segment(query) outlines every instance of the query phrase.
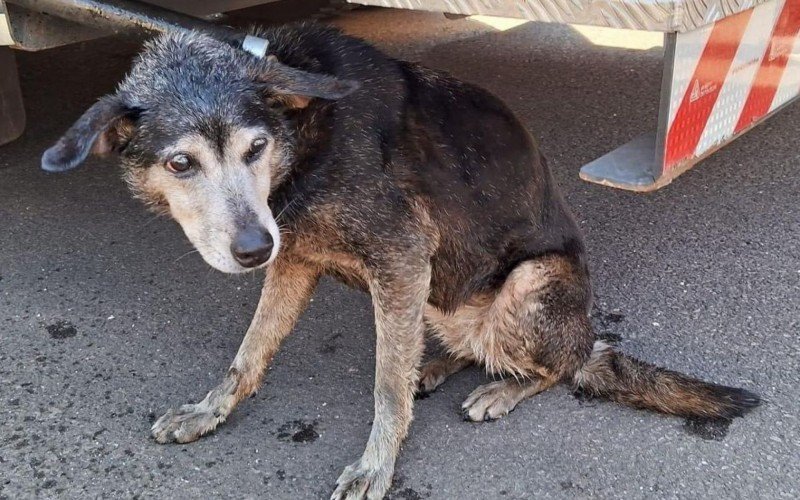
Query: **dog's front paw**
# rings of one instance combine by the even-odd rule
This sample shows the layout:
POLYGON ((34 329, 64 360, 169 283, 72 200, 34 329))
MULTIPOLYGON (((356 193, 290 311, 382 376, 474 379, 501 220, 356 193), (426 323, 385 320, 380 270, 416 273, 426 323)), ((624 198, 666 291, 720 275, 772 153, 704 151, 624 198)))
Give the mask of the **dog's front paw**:
POLYGON ((345 468, 337 481, 337 487, 330 500, 359 500, 363 499, 374 500, 382 499, 390 487, 393 473, 393 467, 368 467, 363 464, 363 460, 359 460, 345 468))
POLYGON ((225 420, 224 416, 195 404, 186 404, 177 409, 171 409, 154 423, 150 432, 156 441, 163 444, 171 442, 188 443, 196 440, 214 429, 225 420))

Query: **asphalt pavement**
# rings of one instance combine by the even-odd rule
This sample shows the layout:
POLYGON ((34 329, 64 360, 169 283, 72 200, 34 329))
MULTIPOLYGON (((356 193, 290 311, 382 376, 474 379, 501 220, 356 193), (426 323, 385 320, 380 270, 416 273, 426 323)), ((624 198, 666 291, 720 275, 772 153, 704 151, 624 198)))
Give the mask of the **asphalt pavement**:
MULTIPOLYGON (((447 20, 437 14, 368 10, 342 15, 335 23, 401 57, 418 60, 484 86, 505 99, 537 137, 586 236, 597 297, 597 330, 631 355, 717 382, 744 387, 762 394, 764 405, 726 428, 695 428, 679 419, 625 408, 612 403, 576 399, 564 386, 539 394, 499 422, 475 424, 462 421, 458 405, 485 377, 479 369, 465 370, 415 406, 415 419, 399 460, 390 499, 560 498, 800 498, 800 294, 800 107, 797 103, 711 157, 661 191, 643 196, 579 181, 580 166, 655 126, 662 50, 597 46, 571 27, 529 23, 501 31, 473 20, 447 20)), ((369 297, 331 281, 323 282, 306 314, 276 358, 260 394, 245 402, 215 434, 189 445, 159 445, 149 438, 149 425, 168 408, 199 399, 219 381, 233 357, 256 305, 260 283, 257 275, 231 277, 209 269, 172 221, 153 217, 129 195, 114 164, 97 160, 67 175, 48 175, 38 169, 40 154, 98 97, 114 89, 139 45, 134 38, 109 38, 38 53, 17 54, 30 125, 22 138, 0 148, 0 498, 326 498, 342 468, 360 456, 371 426, 374 337, 369 297)))

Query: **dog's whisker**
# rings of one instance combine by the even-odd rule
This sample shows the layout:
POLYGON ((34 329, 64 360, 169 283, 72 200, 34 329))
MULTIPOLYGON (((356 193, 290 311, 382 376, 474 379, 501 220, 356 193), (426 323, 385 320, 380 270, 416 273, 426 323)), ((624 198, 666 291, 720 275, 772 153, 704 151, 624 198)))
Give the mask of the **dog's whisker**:
POLYGON ((295 198, 290 201, 278 214, 275 218, 277 224, 279 222, 282 215, 287 212, 288 209, 295 203, 297 199, 295 198))
POLYGON ((156 213, 158 214, 155 214, 142 224, 141 223, 140 229, 142 229, 148 226, 163 216, 164 215, 160 213, 156 213))
POLYGON ((196 249, 193 249, 183 254, 174 260, 173 263, 177 262, 185 257, 194 253, 196 253, 200 251, 196 249))
POLYGON ((293 234, 293 231, 286 225, 280 226, 279 224, 278 228, 279 234, 283 236, 284 235, 288 235, 293 234))

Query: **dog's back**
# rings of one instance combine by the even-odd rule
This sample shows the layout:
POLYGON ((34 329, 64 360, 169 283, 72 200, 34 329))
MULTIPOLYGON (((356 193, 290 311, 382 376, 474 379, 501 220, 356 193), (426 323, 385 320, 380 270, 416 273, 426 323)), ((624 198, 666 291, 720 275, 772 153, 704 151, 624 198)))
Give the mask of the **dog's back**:
POLYGON ((342 167, 324 167, 338 170, 335 176, 325 174, 325 202, 360 204, 361 193, 350 192, 353 183, 362 188, 389 175, 398 195, 423 201, 438 231, 439 245, 433 259, 431 303, 445 310, 452 310, 475 294, 496 290, 519 262, 549 253, 559 253, 584 263, 581 236, 555 185, 544 159, 531 135, 501 100, 481 88, 419 65, 389 58, 370 45, 332 29, 313 24, 300 24, 265 30, 262 35, 269 38, 279 60, 308 71, 320 71, 361 81, 363 90, 347 99, 347 105, 338 105, 327 126, 340 135, 329 140, 337 145, 358 140, 357 158, 347 157, 347 152, 333 151, 342 167), (380 158, 378 162, 360 162, 363 156, 380 158), (371 144, 372 137, 381 139, 371 144))
POLYGON ((408 85, 403 135, 400 147, 416 189, 434 205, 433 216, 441 229, 442 243, 434 261, 434 295, 431 301, 447 311, 474 294, 496 289, 519 262, 554 252, 582 261, 583 249, 580 234, 555 185, 545 160, 532 137, 502 101, 484 89, 419 65, 400 62, 408 85))

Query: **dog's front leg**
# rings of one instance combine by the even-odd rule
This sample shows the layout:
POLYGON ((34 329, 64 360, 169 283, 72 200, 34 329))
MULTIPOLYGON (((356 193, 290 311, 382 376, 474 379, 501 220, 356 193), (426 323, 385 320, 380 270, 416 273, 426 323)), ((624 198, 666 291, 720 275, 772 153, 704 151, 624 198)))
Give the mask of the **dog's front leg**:
POLYGON ((427 263, 416 270, 407 268, 397 272, 386 273, 371 284, 370 289, 373 298, 377 334, 376 349, 376 366, 374 396, 375 412, 372 429, 365 451, 360 459, 346 468, 339 478, 332 499, 381 499, 391 485, 397 453, 411 423, 413 401, 418 379, 418 368, 424 347, 423 310, 429 294, 430 278, 430 269, 427 263))
POLYGON ((318 279, 318 273, 304 266, 283 261, 279 258, 267 271, 267 275, 256 312, 237 354, 222 383, 208 393, 202 401, 196 404, 187 404, 169 411, 154 423, 151 430, 153 437, 160 443, 174 442, 187 443, 195 440, 214 429, 223 422, 239 402, 257 390, 265 369, 275 354, 281 341, 290 331, 308 303, 318 279))

